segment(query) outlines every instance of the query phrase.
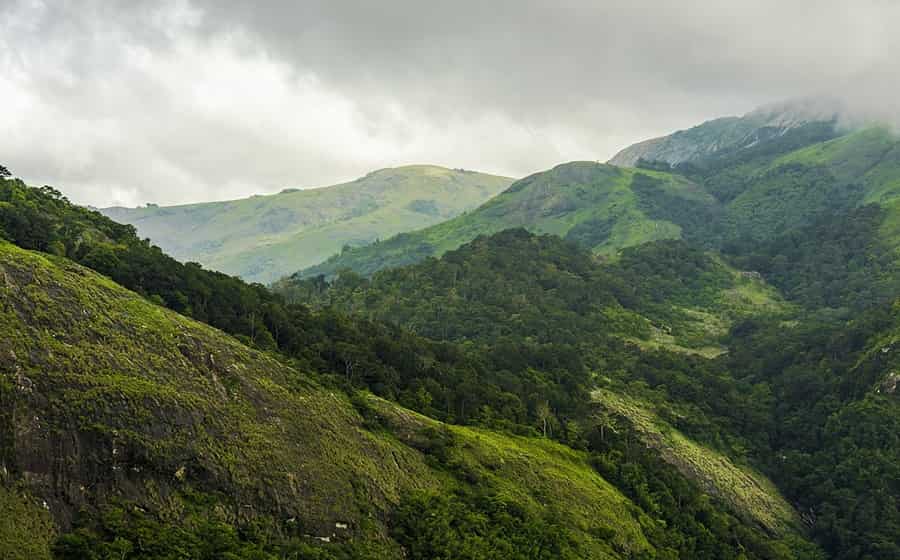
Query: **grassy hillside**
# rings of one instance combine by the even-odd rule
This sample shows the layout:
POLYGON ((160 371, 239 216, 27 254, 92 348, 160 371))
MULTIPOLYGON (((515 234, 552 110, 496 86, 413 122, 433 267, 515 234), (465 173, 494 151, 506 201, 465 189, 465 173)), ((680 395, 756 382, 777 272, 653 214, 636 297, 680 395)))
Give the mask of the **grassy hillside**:
MULTIPOLYGON (((372 430, 345 396, 323 388, 271 356, 248 349, 230 337, 154 305, 79 266, 31 253, 0 241, 0 278, 2 282, 0 362, 2 465, 5 479, 0 504, 4 511, 26 510, 39 528, 45 502, 60 531, 82 526, 91 513, 123 502, 173 524, 188 517, 196 523, 196 494, 216 497, 201 516, 230 524, 262 520, 273 534, 296 534, 301 541, 314 544, 318 535, 344 544, 363 540, 385 557, 399 554, 387 524, 390 512, 411 492, 449 493, 473 483, 428 460, 429 430, 440 429, 441 424, 376 399, 379 415, 403 419, 391 428, 372 430)), ((584 455, 554 443, 454 427, 448 453, 464 462, 472 477, 482 473, 506 502, 533 512, 550 506, 593 558, 622 558, 642 550, 653 550, 643 533, 641 515, 632 503, 590 469, 584 455)), ((51 537, 50 531, 21 533, 0 523, 5 547, 39 543, 51 537)))
POLYGON ((345 267, 366 276, 378 270, 417 262, 429 256, 439 256, 477 237, 520 226, 536 233, 553 234, 575 242, 600 254, 612 254, 622 248, 654 240, 680 238, 684 223, 704 218, 704 214, 713 212, 714 199, 683 178, 665 173, 621 168, 590 162, 571 162, 517 181, 509 188, 477 209, 432 227, 394 237, 369 246, 348 249, 321 264, 302 271, 300 276, 332 275, 345 267), (649 217, 655 209, 665 209, 665 216, 649 217))
POLYGON ((168 207, 108 208, 101 212, 119 222, 134 225, 142 237, 147 237, 178 260, 199 262, 205 266, 253 281, 266 283, 292 272, 318 263, 347 246, 357 246, 443 221, 476 207, 508 186, 512 179, 463 170, 453 170, 435 166, 418 165, 379 170, 349 183, 314 189, 288 189, 278 194, 237 200, 168 207))
POLYGON ((749 520, 767 528, 775 534, 785 534, 801 525, 799 515, 766 477, 746 466, 737 464, 724 455, 692 440, 657 417, 652 410, 652 406, 622 392, 599 389, 592 393, 595 402, 615 417, 619 417, 630 424, 640 439, 640 443, 657 450, 664 460, 672 464, 686 476, 697 481, 712 495, 727 502, 749 520))

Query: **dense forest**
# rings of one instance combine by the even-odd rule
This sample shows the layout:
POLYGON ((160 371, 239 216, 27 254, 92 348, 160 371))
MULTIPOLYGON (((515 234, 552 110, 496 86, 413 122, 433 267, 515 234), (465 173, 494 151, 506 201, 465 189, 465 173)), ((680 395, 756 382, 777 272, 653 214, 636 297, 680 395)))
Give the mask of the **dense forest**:
POLYGON ((760 315, 735 322, 723 339, 730 352, 712 361, 668 351, 640 351, 610 335, 640 332, 640 316, 672 321, 674 307, 708 302, 718 289, 728 286, 730 274, 708 255, 681 242, 663 241, 626 250, 613 262, 599 261, 553 237, 537 237, 520 230, 479 239, 439 260, 381 272, 368 279, 346 272, 327 285, 322 278, 291 282, 281 287, 290 297, 384 321, 405 324, 432 338, 496 343, 506 336, 573 345, 590 371, 602 371, 608 384, 656 403, 670 424, 703 442, 766 471, 798 505, 819 541, 837 558, 890 558, 900 554, 897 500, 900 480, 897 429, 900 413, 895 397, 876 390, 890 366, 883 362, 894 346, 875 347, 896 328, 895 309, 883 301, 895 288, 891 274, 895 263, 886 252, 876 254, 869 233, 884 216, 879 207, 869 206, 850 213, 844 228, 824 219, 764 245, 755 253, 733 256, 734 263, 766 276, 802 307, 777 315, 760 315), (847 307, 860 311, 848 320, 847 307), (821 247, 820 239, 833 240, 821 247))
MULTIPOLYGON (((900 466, 900 407, 885 375, 897 367, 893 342, 898 325, 891 255, 867 240, 885 217, 877 206, 861 207, 838 229, 826 215, 798 220, 798 226, 763 243, 735 239, 722 259, 687 241, 659 241, 624 250, 613 258, 598 257, 570 242, 517 229, 480 237, 446 256, 364 277, 348 272, 330 280, 320 277, 282 284, 276 291, 170 258, 133 229, 71 204, 54 188, 31 188, 16 179, 0 180, 0 236, 19 246, 66 258, 93 269, 151 301, 214 326, 305 371, 318 372, 314 381, 346 393, 374 431, 388 428, 366 397, 365 390, 441 421, 554 440, 589 454, 596 470, 656 520, 645 527, 657 558, 885 559, 900 557, 900 466), (739 512, 709 498, 697 482, 638 440, 635 421, 591 399, 591 390, 597 386, 639 397, 670 425, 710 449, 766 473, 793 504, 821 550, 796 534, 774 535, 739 512), (697 312, 720 316, 727 329, 709 335, 729 351, 712 358, 685 351, 676 344, 646 345, 657 333, 688 328, 697 312), (740 269, 762 275, 795 303, 760 312, 723 306, 723 294, 754 284, 736 272, 740 269), (809 239, 832 238, 827 252, 809 239)), ((422 448, 434 466, 464 483, 451 495, 420 493, 406 496, 395 512, 393 537, 412 558, 580 558, 585 553, 554 512, 521 509, 492 484, 490 474, 467 467, 453 434, 436 432, 422 448)), ((355 558, 378 554, 350 544, 322 547, 195 515, 186 533, 152 514, 125 505, 102 512, 84 513, 73 532, 58 539, 55 552, 59 558, 355 558)))

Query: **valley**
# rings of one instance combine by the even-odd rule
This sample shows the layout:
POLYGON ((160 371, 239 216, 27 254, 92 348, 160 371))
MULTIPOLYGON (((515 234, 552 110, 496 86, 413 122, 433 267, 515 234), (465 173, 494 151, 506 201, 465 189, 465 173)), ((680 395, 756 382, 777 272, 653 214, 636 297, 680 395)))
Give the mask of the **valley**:
POLYGON ((35 188, 12 176, 0 178, 0 552, 2 558, 245 558, 254 560, 376 558, 529 558, 847 560, 893 559, 900 555, 900 406, 896 392, 900 283, 900 171, 898 141, 891 130, 871 123, 846 128, 829 115, 788 106, 715 121, 628 148, 607 163, 568 162, 518 180, 428 166, 381 170, 347 185, 196 206, 94 211, 72 203, 54 187, 35 188))

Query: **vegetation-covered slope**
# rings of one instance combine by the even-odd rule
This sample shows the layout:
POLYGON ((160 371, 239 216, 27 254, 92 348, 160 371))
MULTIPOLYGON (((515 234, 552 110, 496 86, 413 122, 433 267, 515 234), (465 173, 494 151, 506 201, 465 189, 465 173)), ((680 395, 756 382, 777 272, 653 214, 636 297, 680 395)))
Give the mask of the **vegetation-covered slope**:
MULTIPOLYGON (((812 312, 775 305, 738 316, 725 341, 729 351, 713 360, 654 348, 637 337, 644 350, 615 343, 615 333, 642 325, 639 318, 652 317, 676 331, 683 308, 702 306, 722 313, 720 294, 729 292, 729 269, 708 255, 679 242, 663 241, 624 250, 618 259, 602 265, 554 237, 537 237, 520 230, 478 239, 440 259, 375 274, 370 280, 344 273, 330 288, 315 280, 298 283, 296 297, 309 297, 362 315, 400 321, 430 336, 499 346, 505 339, 569 344, 601 385, 612 392, 605 411, 588 423, 588 434, 572 438, 571 425, 550 423, 551 430, 561 430, 571 446, 585 436, 602 473, 639 499, 655 484, 649 480, 636 485, 619 463, 625 456, 650 471, 657 460, 676 465, 714 493, 717 487, 726 501, 737 499, 767 523, 791 525, 793 516, 745 464, 768 474, 793 503, 802 504, 802 518, 833 558, 894 558, 898 550, 898 450, 896 425, 900 408, 896 396, 898 377, 892 364, 896 307, 859 303, 865 310, 851 318, 826 310, 812 312), (635 440, 654 449, 653 453, 635 452, 635 440)), ((806 262, 848 271, 855 266, 848 256, 860 256, 852 245, 836 251, 815 250, 815 238, 810 239, 806 262)), ((803 294, 815 292, 818 276, 788 266, 781 277, 803 294)), ((766 293, 753 274, 737 275, 753 287, 745 301, 766 293)), ((856 234, 852 228, 834 234, 850 243, 856 234)), ((899 293, 897 283, 887 283, 881 296, 899 293)), ((702 325, 714 324, 714 312, 697 321, 702 325)), ((812 308, 816 302, 804 296, 797 299, 812 308)), ((851 285, 842 294, 854 297, 851 285)))
POLYGON ((321 264, 302 271, 300 275, 307 277, 323 274, 330 276, 345 268, 367 276, 380 269, 409 264, 456 248, 480 235, 487 235, 511 228, 521 227, 533 232, 558 235, 602 254, 611 254, 622 248, 653 240, 679 238, 684 225, 681 220, 703 220, 705 210, 711 212, 714 199, 681 177, 655 171, 626 169, 590 162, 571 162, 520 180, 476 210, 423 230, 407 233, 367 246, 348 249, 321 264), (664 208, 667 215, 654 217, 647 215, 654 208, 664 208))
MULTIPOLYGON (((23 251, 0 241, 2 357, 2 465, 11 493, 24 493, 47 505, 61 530, 81 525, 83 515, 121 503, 132 503, 166 521, 178 523, 198 493, 216 498, 206 515, 225 523, 263 522, 272 535, 321 536, 344 542, 357 538, 392 551, 387 524, 388 514, 410 492, 439 492, 449 495, 460 482, 443 470, 428 465, 422 452, 403 444, 387 432, 366 430, 358 412, 343 395, 318 387, 311 379, 223 334, 154 305, 81 267, 23 251)), ((555 502, 560 518, 581 541, 589 544, 591 527, 604 527, 612 533, 609 542, 590 545, 598 557, 617 558, 620 552, 650 548, 626 498, 590 470, 583 457, 556 444, 454 429, 469 467, 477 472, 483 462, 500 462, 502 470, 492 469, 511 500, 527 510, 555 502), (528 474, 523 478, 521 458, 527 456, 528 474)), ((388 413, 411 419, 402 425, 409 438, 438 424, 381 403, 388 413)))
POLYGON ((785 548, 771 548, 762 537, 706 505, 696 515, 718 517, 724 532, 705 543, 692 543, 681 527, 666 529, 592 469, 587 454, 546 440, 443 425, 373 397, 351 399, 316 384, 310 377, 215 330, 165 310, 64 259, 30 253, 0 241, 0 276, 3 280, 0 361, 3 507, 45 529, 25 535, 0 522, 5 548, 32 558, 49 557, 54 532, 41 519, 45 503, 61 536, 52 545, 53 553, 62 558, 98 557, 161 558, 177 554, 198 558, 273 558, 392 557, 431 558, 441 550, 458 557, 485 558, 499 550, 511 558, 629 558, 639 556, 674 558, 680 550, 703 550, 717 558, 738 556, 726 536, 731 530, 755 558, 794 558, 785 548))
POLYGON ((231 201, 164 207, 153 205, 137 208, 112 207, 100 211, 118 222, 134 225, 139 233, 179 260, 198 262, 210 268, 242 277, 248 281, 269 282, 302 268, 317 264, 346 246, 357 246, 443 221, 476 207, 508 186, 512 179, 463 170, 453 170, 435 166, 418 165, 379 170, 349 183, 316 189, 287 189, 278 194, 231 201))
POLYGON ((726 154, 679 168, 721 202, 720 221, 697 229, 696 236, 706 239, 706 245, 723 249, 738 261, 742 267, 760 272, 789 296, 809 306, 848 306, 859 309, 872 304, 889 302, 900 293, 898 270, 900 239, 896 225, 900 219, 900 184, 896 180, 900 166, 900 142, 894 134, 883 128, 862 128, 835 139, 795 148, 808 131, 798 129, 767 145, 748 149, 738 154, 726 154))
POLYGON ((741 117, 728 117, 711 120, 686 130, 682 130, 666 136, 643 141, 622 150, 609 160, 609 164, 626 167, 635 167, 641 160, 663 162, 672 165, 693 161, 725 151, 738 152, 770 141, 806 124, 819 122, 833 123, 840 108, 835 102, 823 99, 802 99, 759 108, 741 117))
MULTIPOLYGON (((836 137, 829 122, 795 126, 762 142, 726 149, 677 165, 644 161, 630 171, 584 163, 556 168, 577 183, 582 172, 624 188, 627 212, 609 228, 559 226, 586 201, 600 209, 588 188, 556 191, 538 182, 531 200, 529 184, 498 196, 521 195, 501 213, 541 222, 584 247, 519 229, 482 236, 435 259, 365 277, 342 272, 331 285, 322 276, 284 283, 291 298, 316 304, 312 310, 256 286, 174 261, 135 236, 132 229, 70 205, 52 190, 28 189, 16 181, 0 182, 0 234, 21 245, 68 257, 98 270, 150 299, 221 328, 248 344, 295 360, 296 370, 322 372, 298 377, 300 394, 334 393, 358 429, 420 458, 429 487, 405 493, 386 509, 387 520, 365 529, 378 536, 346 546, 375 546, 382 556, 403 548, 410 557, 491 557, 486 543, 547 543, 539 550, 548 557, 640 555, 661 558, 822 558, 798 533, 797 517, 831 559, 890 560, 900 555, 898 366, 896 362, 898 277, 895 138, 883 128, 862 129, 836 137), (579 502, 562 515, 542 505, 568 501, 564 491, 549 500, 561 472, 572 494, 602 480, 624 497, 636 523, 622 532, 582 520, 622 514, 614 505, 596 512, 579 502), (644 223, 672 223, 682 240, 663 239, 622 249, 603 244, 635 211, 644 223), (543 463, 548 448, 573 460, 563 465, 543 463), (530 478, 531 456, 540 458, 539 479, 530 478), (590 391, 599 386, 604 407, 590 403, 590 391), (801 305, 783 304, 767 282, 801 305), (574 204, 572 212, 543 213, 547 209, 574 204)), ((170 528, 168 520, 111 505, 98 516, 75 516, 77 533, 61 541, 63 554, 101 541, 111 547, 119 536, 131 541, 149 519, 170 528)), ((224 498, 202 490, 199 498, 179 499, 190 527, 233 530, 238 544, 272 551, 240 520, 223 520, 207 511, 224 498)), ((39 501, 8 477, 0 507, 21 513, 38 532, 48 526, 39 501)), ((360 553, 337 543, 327 554, 360 553)), ((494 553, 511 558, 524 549, 513 546, 494 553)), ((603 491, 598 503, 619 503, 603 491)), ((0 523, 0 535, 17 531, 0 523)))
POLYGON ((900 400, 897 391, 898 305, 872 307, 846 321, 822 312, 790 328, 773 321, 750 321, 734 331, 733 351, 722 361, 735 377, 769 388, 756 397, 768 408, 768 421, 747 424, 743 432, 756 442, 757 461, 788 497, 795 502, 821 544, 837 558, 892 558, 900 556, 900 400))
POLYGON ((737 464, 723 454, 695 442, 658 418, 647 404, 622 392, 599 389, 592 393, 593 398, 606 414, 620 418, 629 423, 638 436, 641 443, 658 451, 664 460, 673 464, 687 476, 697 480, 710 493, 726 501, 745 516, 776 534, 787 532, 800 525, 800 517, 767 478, 745 466, 737 464))
POLYGON ((700 350, 714 347, 733 321, 758 313, 772 313, 784 308, 776 293, 759 279, 740 274, 715 257, 675 240, 661 241, 627 249, 615 261, 607 262, 570 242, 549 235, 537 236, 520 228, 478 238, 456 250, 415 265, 382 271, 367 279, 348 272, 339 276, 330 286, 317 279, 307 280, 287 279, 275 287, 289 299, 333 307, 373 319, 392 322, 428 337, 456 341, 498 341, 506 339, 526 339, 544 343, 572 343, 590 340, 593 345, 608 337, 620 337, 644 344, 700 350))
MULTIPOLYGON (((772 543, 763 531, 706 499, 697 485, 649 455, 603 462, 616 488, 598 476, 591 420, 578 415, 579 385, 567 385, 567 376, 582 374, 574 355, 525 340, 479 350, 426 341, 396 328, 287 305, 258 286, 177 262, 135 237, 133 229, 71 204, 51 189, 30 189, 14 179, 0 184, 0 234, 23 245, 72 257, 123 280, 150 299, 205 318, 253 346, 278 349, 284 356, 262 354, 217 331, 171 313, 58 256, 42 256, 2 244, 5 291, 3 319, 11 332, 2 364, 3 509, 16 512, 38 534, 51 534, 43 500, 65 534, 55 541, 52 554, 60 558, 275 558, 385 558, 405 553, 410 558, 456 557, 483 558, 679 558, 815 558, 815 552, 794 533, 772 543), (463 427, 447 427, 374 397, 342 396, 360 385, 407 402, 431 415, 484 426, 504 426, 524 437, 463 427), (545 406, 507 415, 517 387, 524 400, 545 406), (302 374, 282 362, 289 357, 322 369, 324 375, 302 374), (570 444, 552 443, 528 426, 534 417, 553 430, 546 434, 570 444), (341 386, 323 389, 314 378, 341 386)), ((46 557, 50 538, 21 544, 21 526, 0 523, 3 545, 20 557, 46 557)))

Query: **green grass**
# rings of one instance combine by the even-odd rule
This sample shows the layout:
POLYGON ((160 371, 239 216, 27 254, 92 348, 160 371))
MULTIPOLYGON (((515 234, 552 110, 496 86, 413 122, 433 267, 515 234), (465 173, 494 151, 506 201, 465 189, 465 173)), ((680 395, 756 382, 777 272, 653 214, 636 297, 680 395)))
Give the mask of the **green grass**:
POLYGON ((329 390, 270 355, 247 348, 230 336, 154 305, 98 275, 65 260, 22 250, 0 241, 0 401, 16 414, 0 417, 1 460, 9 475, 0 486, 0 512, 12 512, 23 522, 12 525, 0 515, 0 550, 21 550, 28 557, 46 557, 46 546, 55 530, 44 510, 35 506, 45 500, 56 521, 68 519, 79 509, 125 500, 176 524, 186 506, 181 496, 196 492, 219 497, 210 515, 223 519, 256 519, 273 527, 300 522, 306 535, 384 542, 387 550, 397 551, 387 535, 390 512, 406 495, 419 490, 447 493, 460 485, 490 483, 511 500, 535 511, 552 506, 596 558, 624 558, 632 552, 651 549, 641 526, 648 521, 638 508, 589 467, 585 454, 542 439, 512 436, 473 428, 449 427, 456 440, 451 454, 477 477, 461 479, 434 465, 421 449, 430 428, 444 429, 440 423, 372 397, 388 429, 371 429, 343 393, 329 390), (599 529, 613 532, 612 541, 595 537, 599 529), (336 529, 336 522, 349 524, 348 530, 336 529))
POLYGON ((798 515, 778 491, 772 482, 752 468, 735 463, 725 456, 693 441, 658 418, 652 411, 652 406, 624 394, 598 389, 592 393, 594 400, 631 423, 640 435, 644 444, 658 450, 662 458, 674 466, 687 477, 698 483, 705 491, 721 500, 746 519, 755 523, 774 534, 784 536, 801 527, 798 515))
MULTIPOLYGON (((592 558, 615 558, 652 550, 643 533, 642 525, 653 521, 589 465, 587 454, 542 438, 515 436, 472 427, 448 426, 455 440, 448 462, 455 464, 470 477, 477 477, 497 489, 499 495, 524 507, 537 511, 550 507, 557 509, 567 525, 581 541, 588 543, 592 558), (614 536, 610 542, 599 542, 589 535, 603 530, 613 530, 614 536)), ((439 422, 407 410, 400 409, 388 402, 370 395, 368 399, 390 429, 404 442, 421 438, 424 429, 442 427, 439 422)))
POLYGON ((593 162, 571 162, 518 181, 505 191, 475 210, 422 230, 404 234, 375 244, 346 251, 317 266, 303 270, 302 276, 331 275, 346 267, 367 276, 378 270, 414 263, 428 257, 437 257, 470 241, 479 235, 488 235, 510 228, 523 227, 534 233, 557 235, 573 241, 599 254, 611 255, 623 248, 660 239, 676 239, 681 237, 681 227, 673 222, 649 217, 641 208, 641 201, 632 187, 636 177, 653 181, 661 192, 676 199, 703 206, 713 203, 711 197, 681 177, 659 172, 619 168, 593 162))
POLYGON ((356 246, 440 222, 476 207, 508 186, 512 179, 473 172, 420 165, 380 170, 348 183, 322 188, 300 190, 289 189, 278 194, 228 201, 168 207, 110 208, 101 211, 116 221, 136 226, 141 237, 148 237, 165 251, 180 260, 199 262, 209 268, 240 276, 249 281, 270 282, 299 269, 316 264, 337 252, 345 245, 356 246))

